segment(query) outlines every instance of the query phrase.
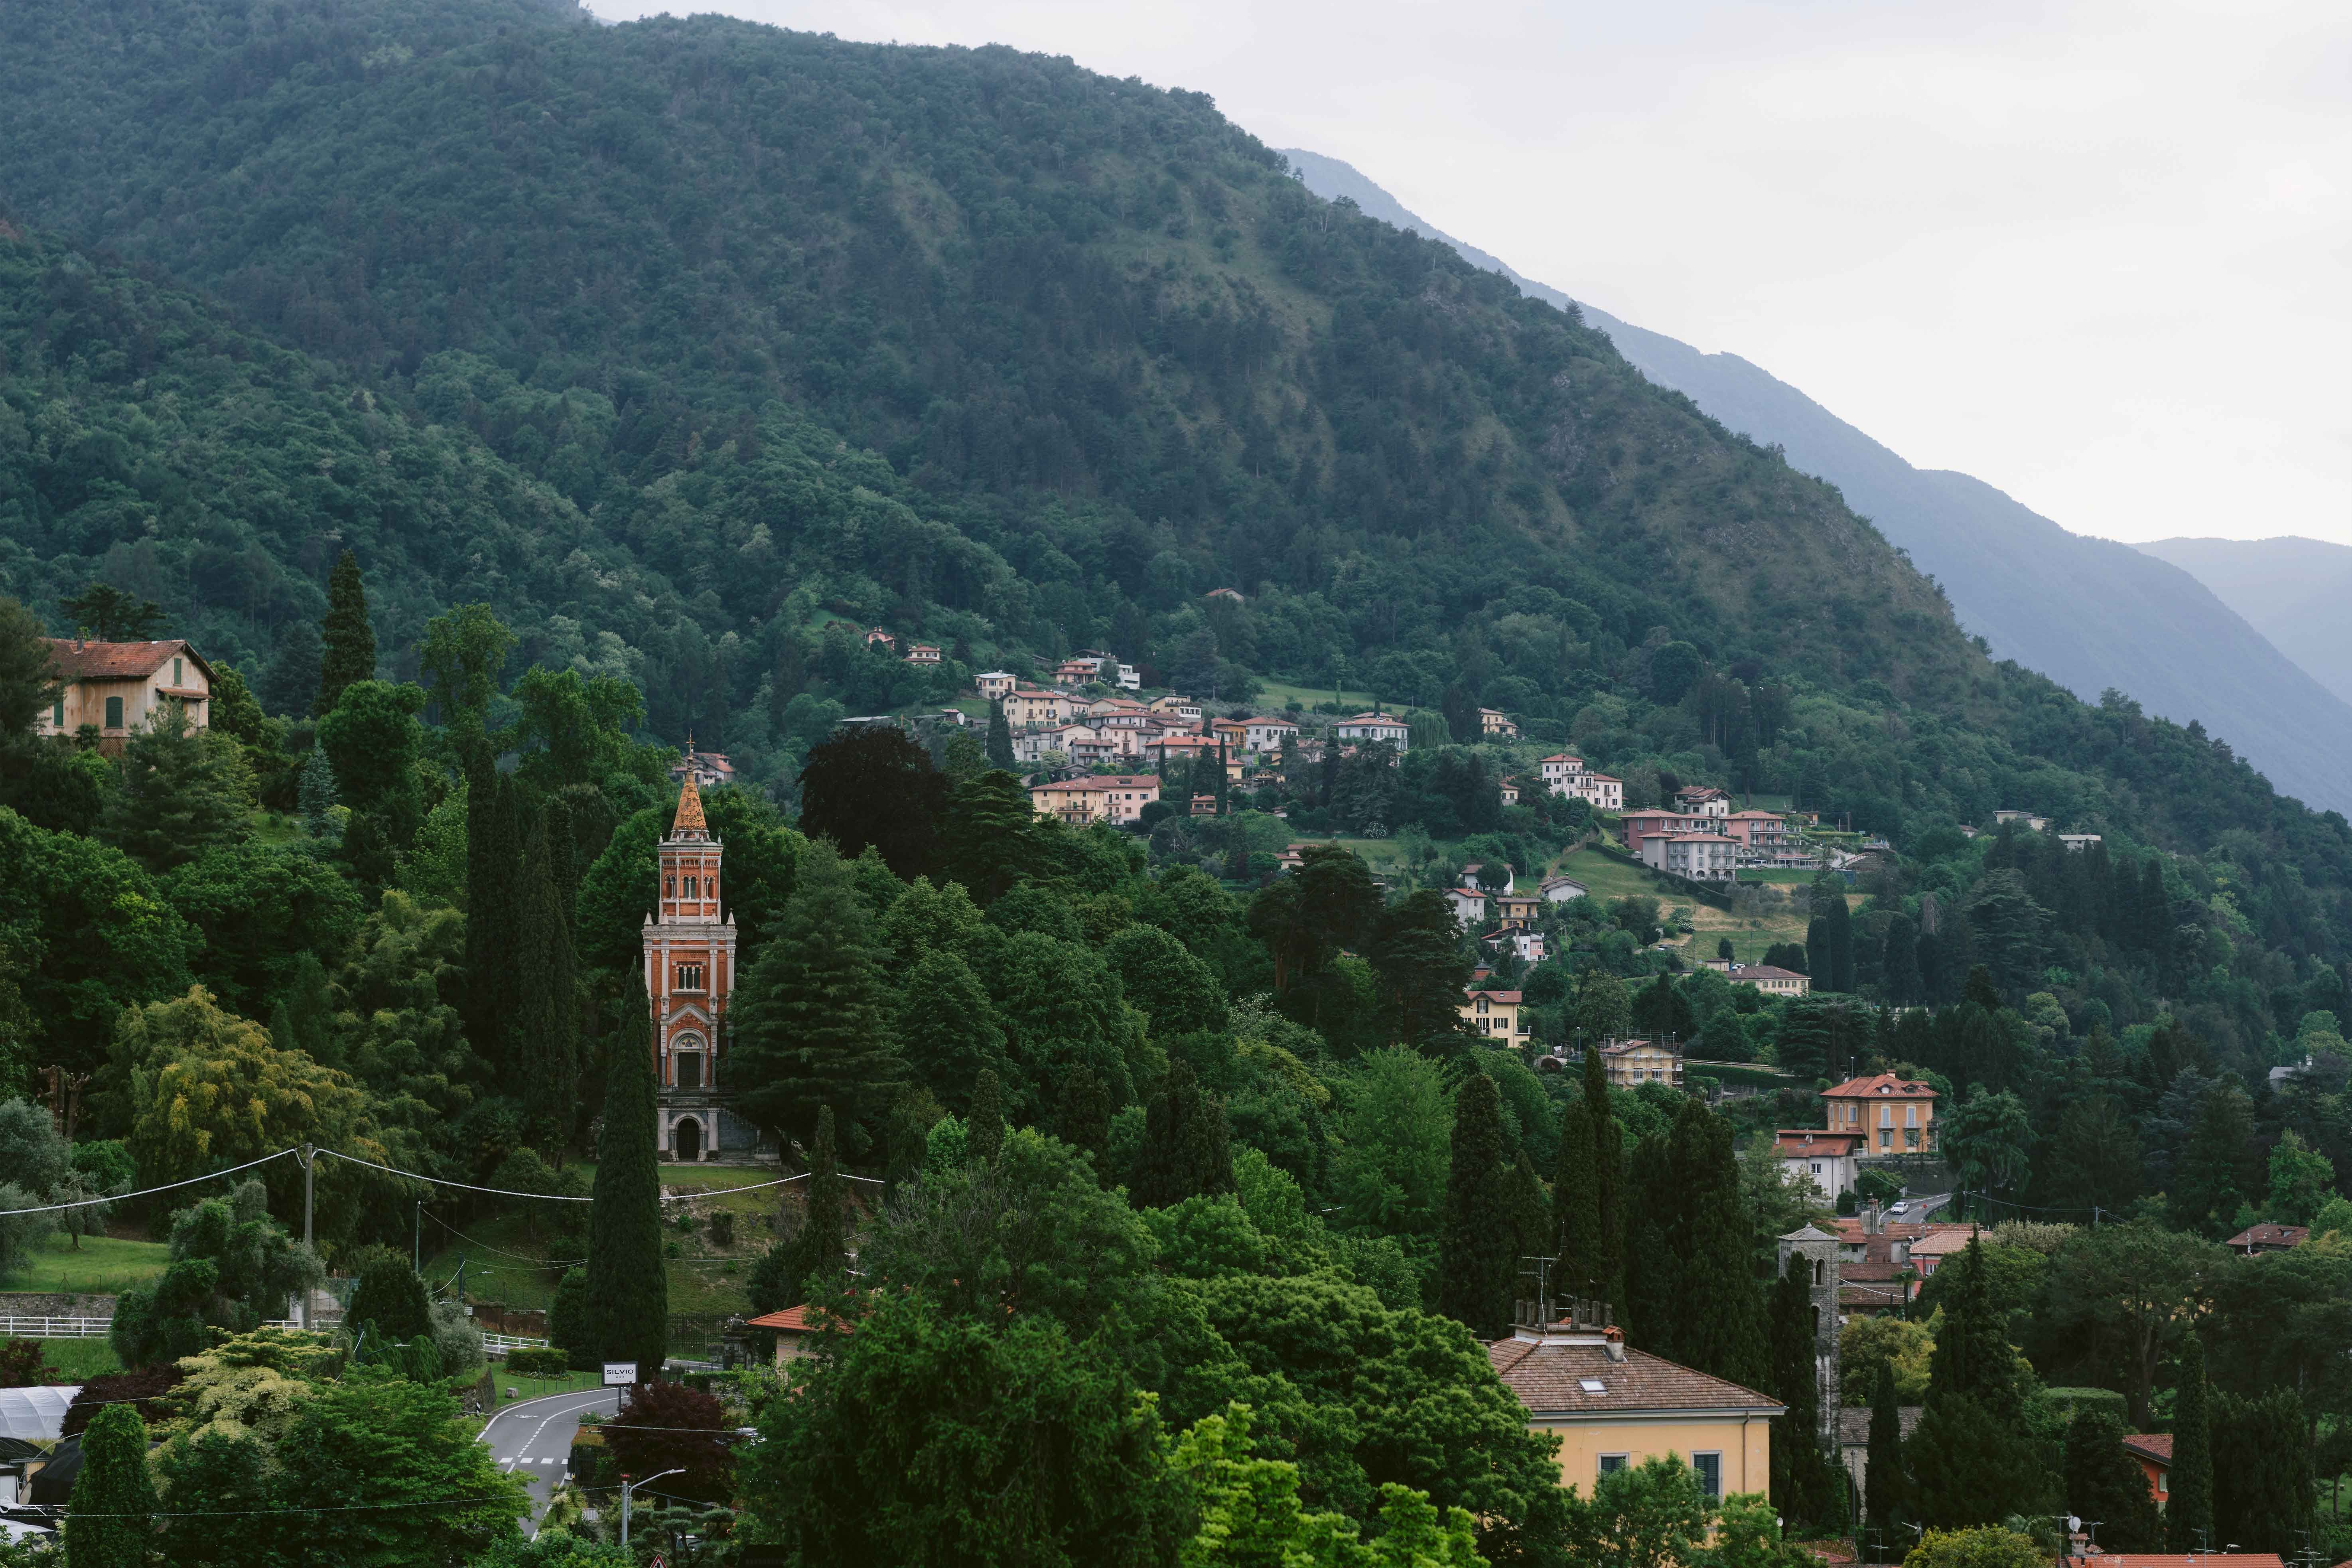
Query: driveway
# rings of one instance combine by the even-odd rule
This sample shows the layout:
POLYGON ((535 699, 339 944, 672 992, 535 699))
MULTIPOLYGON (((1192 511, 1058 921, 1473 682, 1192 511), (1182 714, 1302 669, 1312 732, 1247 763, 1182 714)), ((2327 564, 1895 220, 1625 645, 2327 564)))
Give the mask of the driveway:
POLYGON ((502 1407, 485 1426, 480 1439, 490 1446, 501 1471, 524 1475, 531 1493, 534 1521, 544 1511, 555 1486, 564 1479, 569 1451, 584 1411, 617 1411, 619 1389, 602 1388, 548 1395, 502 1407))

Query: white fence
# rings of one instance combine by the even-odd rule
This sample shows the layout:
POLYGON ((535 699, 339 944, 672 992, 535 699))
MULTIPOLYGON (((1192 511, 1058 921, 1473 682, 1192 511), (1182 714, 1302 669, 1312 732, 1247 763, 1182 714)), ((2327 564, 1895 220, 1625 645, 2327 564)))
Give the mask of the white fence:
POLYGON ((551 1348, 551 1342, 549 1339, 484 1332, 483 1336, 486 1353, 496 1358, 516 1349, 541 1349, 551 1348))
POLYGON ((0 1316, 0 1337, 42 1339, 103 1338, 110 1335, 111 1318, 0 1316))

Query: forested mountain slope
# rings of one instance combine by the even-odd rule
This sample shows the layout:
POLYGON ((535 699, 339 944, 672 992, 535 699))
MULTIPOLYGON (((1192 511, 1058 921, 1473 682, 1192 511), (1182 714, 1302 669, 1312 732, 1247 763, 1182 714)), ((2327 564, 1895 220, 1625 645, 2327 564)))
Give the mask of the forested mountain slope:
POLYGON ((2227 857, 2240 912, 2290 958, 2340 950, 2352 854, 2344 826, 2283 801, 2227 747, 2119 704, 2095 709, 1969 647, 1938 593, 1834 493, 1636 374, 1600 333, 1432 242, 1317 198, 1201 96, 1111 81, 1036 56, 860 46, 709 17, 594 28, 546 5, 386 0, 272 6, 121 4, 0 17, 0 194, 18 223, 215 295, 270 374, 206 410, 226 324, 108 264, 93 272, 117 323, 86 341, 51 301, 83 265, 38 239, 14 281, 5 584, 45 613, 93 574, 127 578, 231 658, 274 666, 342 542, 397 574, 379 637, 395 673, 434 607, 485 597, 524 635, 522 656, 633 678, 658 735, 722 742, 788 791, 821 694, 860 711, 926 699, 925 683, 821 630, 829 613, 940 642, 957 668, 1105 645, 1192 686, 1256 671, 1432 706, 1451 688, 1604 761, 1721 776, 1822 805, 1901 839, 2021 805, 2135 841, 2227 857), (372 416, 499 497, 454 518, 408 479, 372 416), (234 505, 231 479, 267 470, 294 502, 234 505), (1689 643, 1701 679, 1667 679, 1657 649, 1689 643), (340 454, 392 452, 364 485, 340 454), (307 453, 285 430, 313 428, 336 449, 307 453), (210 448, 172 421, 213 422, 210 448))
MULTIPOLYGON (((1986 637, 1997 658, 2013 658, 2092 701, 2111 687, 2178 722, 2196 721, 2237 744, 2281 790, 2324 808, 2352 808, 2352 688, 2328 685, 2325 673, 2287 647, 2284 627, 2306 624, 2290 611, 2274 626, 2173 554, 2073 533, 1983 482, 1956 472, 1920 469, 1764 370, 1732 353, 1707 353, 1584 305, 1580 314, 1652 381, 1683 393, 1732 430, 1784 448, 1792 466, 1837 484, 1846 500, 1944 587, 1965 630, 1986 637)), ((1296 149, 1286 154, 1318 195, 1352 199, 1369 215, 1448 242, 1474 264, 1514 279, 1527 293, 1565 310, 1580 308, 1566 295, 1432 227, 1347 163, 1296 149)))

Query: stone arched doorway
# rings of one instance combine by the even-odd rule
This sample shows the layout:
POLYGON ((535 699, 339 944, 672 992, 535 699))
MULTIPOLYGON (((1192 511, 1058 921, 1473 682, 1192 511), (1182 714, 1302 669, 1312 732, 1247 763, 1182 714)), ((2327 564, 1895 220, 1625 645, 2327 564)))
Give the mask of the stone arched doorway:
POLYGON ((677 1160, 683 1162, 694 1162, 701 1160, 703 1150, 703 1129, 697 1118, 688 1117, 677 1121, 675 1131, 675 1152, 677 1160))

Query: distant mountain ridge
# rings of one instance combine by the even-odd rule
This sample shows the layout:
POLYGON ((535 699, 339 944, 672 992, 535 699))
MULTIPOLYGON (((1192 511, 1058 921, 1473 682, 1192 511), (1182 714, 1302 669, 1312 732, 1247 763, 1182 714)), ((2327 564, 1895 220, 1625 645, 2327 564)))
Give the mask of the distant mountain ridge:
POLYGON ((1837 485, 1847 501, 1945 588, 1964 627, 1985 637, 1995 654, 2045 674, 2089 700, 2114 688, 2155 713, 2186 723, 2195 720, 2253 763, 2281 790, 2320 808, 2352 812, 2352 703, 2273 643, 2223 595, 2158 545, 2145 548, 2075 534, 1967 474, 1919 468, 1755 364, 1730 353, 1710 353, 1623 321, 1519 273, 1492 255, 1433 227, 1348 163, 1301 149, 1284 152, 1308 188, 1329 199, 1349 198, 1367 215, 1447 243, 1473 265, 1509 277, 1528 295, 1564 310, 1575 305, 1649 379, 1685 394, 1729 428, 1784 448, 1790 465, 1837 485))
POLYGON ((2189 572, 2284 653, 2339 697, 2352 702, 2352 547, 2301 537, 2287 536, 2258 540, 2177 538, 2139 544, 2136 548, 2189 572))

